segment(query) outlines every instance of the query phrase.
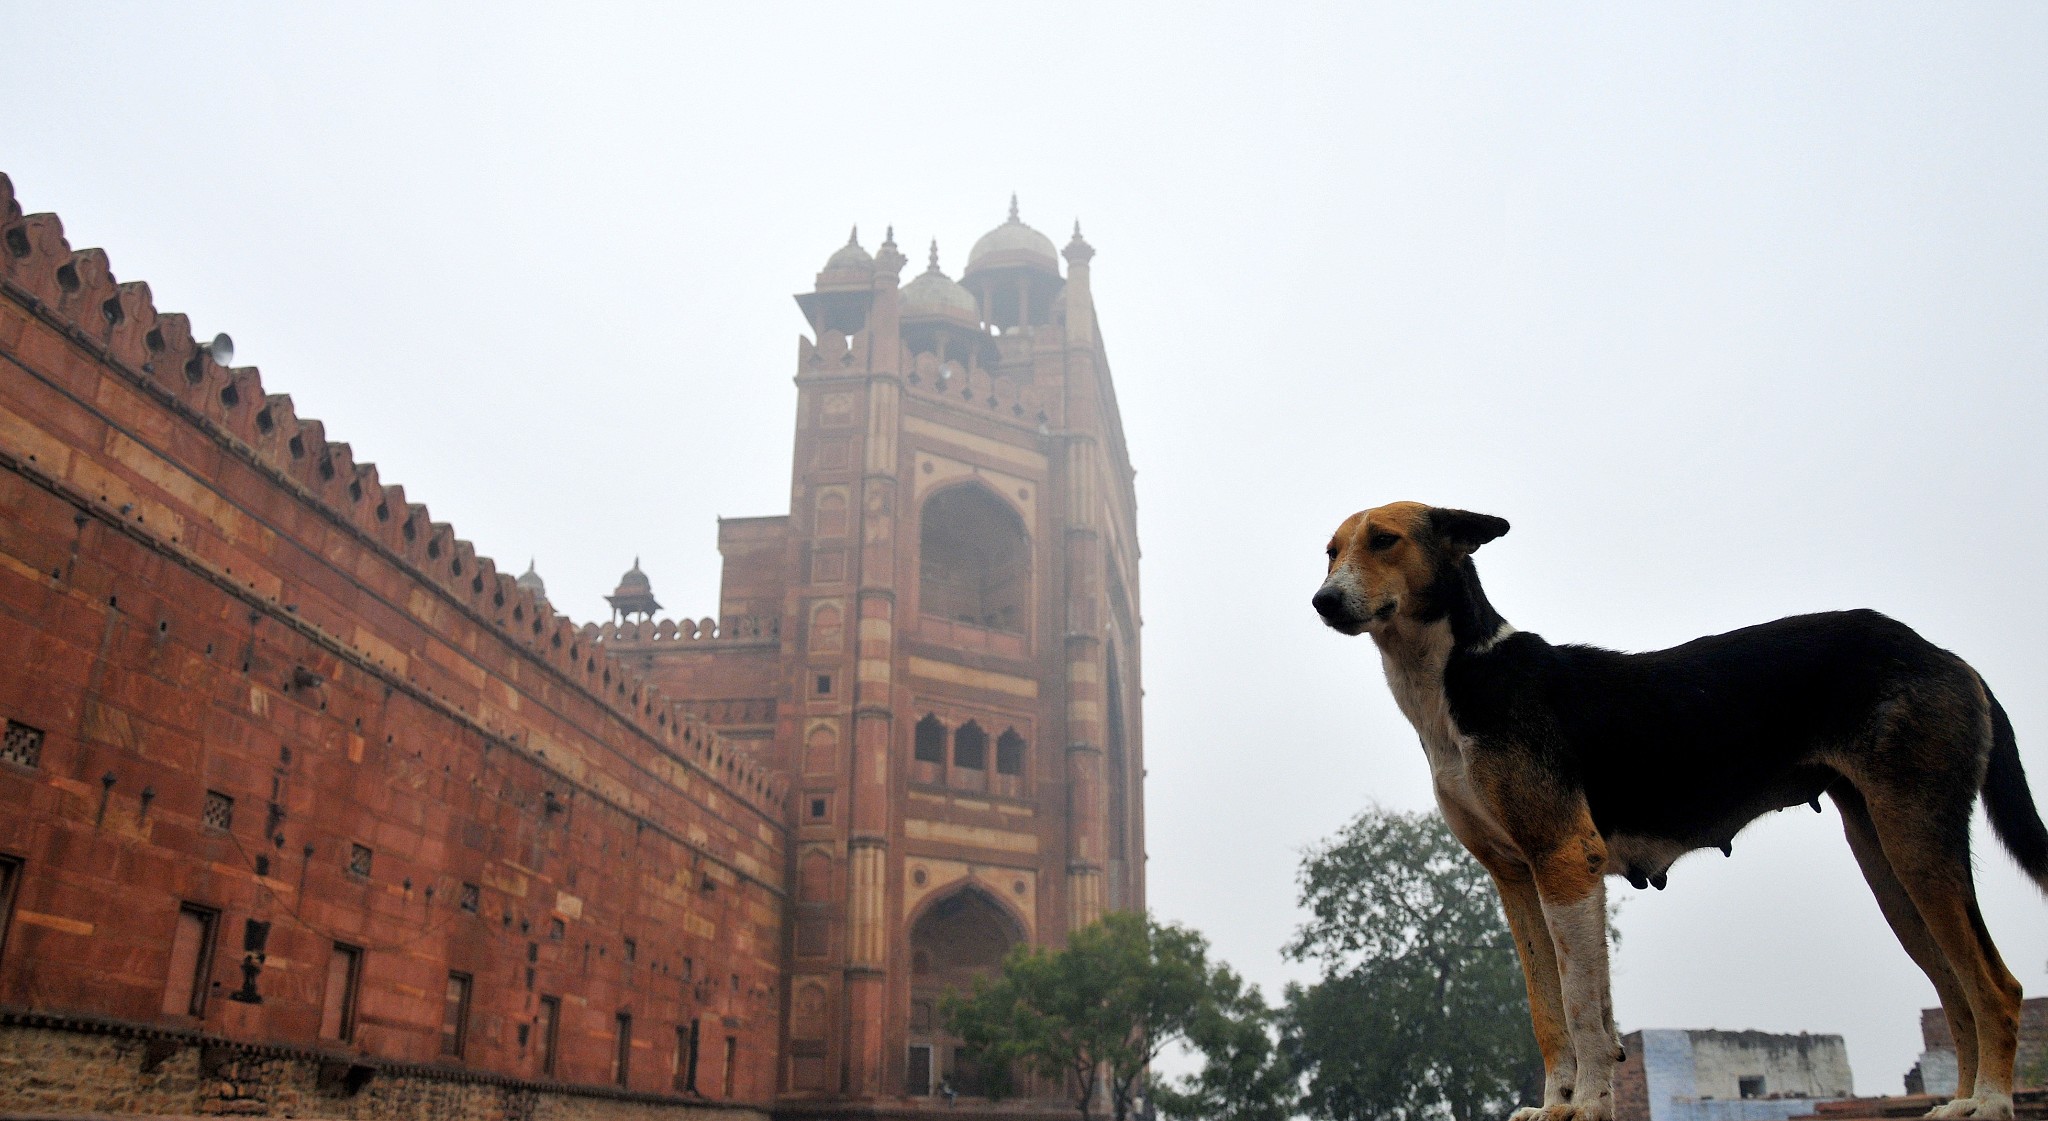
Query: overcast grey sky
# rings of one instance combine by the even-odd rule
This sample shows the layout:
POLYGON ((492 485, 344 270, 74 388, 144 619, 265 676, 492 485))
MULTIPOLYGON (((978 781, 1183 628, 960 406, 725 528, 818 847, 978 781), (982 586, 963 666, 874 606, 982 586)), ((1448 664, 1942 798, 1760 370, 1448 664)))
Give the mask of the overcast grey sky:
MULTIPOLYGON (((1324 631, 1309 608, 1329 530, 1351 510, 1403 497, 1499 513, 1516 527, 1478 557, 1495 602, 1514 623, 1552 638, 1642 649, 1801 611, 1869 605, 1896 615, 1979 666, 2013 715, 2036 790, 2048 795, 2048 605, 2040 582, 2048 347, 2048 5, 1214 6, 772 6, 61 5, 0 1, 0 162, 27 208, 61 213, 74 247, 96 246, 205 336, 228 330, 266 381, 506 568, 536 557, 556 604, 586 620, 637 554, 672 613, 716 613, 715 518, 786 511, 798 313, 792 301, 856 221, 870 249, 888 222, 915 259, 932 236, 950 273, 1018 191, 1024 219, 1061 241, 1077 215, 1096 248, 1095 292, 1139 476, 1152 901, 1276 993, 1300 852, 1368 803, 1430 805, 1422 754, 1388 697, 1370 644, 1324 631)), ((1892 940, 1844 848, 1836 818, 1800 809, 1674 868, 1669 892, 1622 895, 1616 999, 1621 1025, 1844 1033, 1861 1092, 1897 1092, 1933 991, 1892 940)), ((1980 830, 1981 889, 1990 925, 2032 996, 2048 991, 2048 905, 1980 830)))

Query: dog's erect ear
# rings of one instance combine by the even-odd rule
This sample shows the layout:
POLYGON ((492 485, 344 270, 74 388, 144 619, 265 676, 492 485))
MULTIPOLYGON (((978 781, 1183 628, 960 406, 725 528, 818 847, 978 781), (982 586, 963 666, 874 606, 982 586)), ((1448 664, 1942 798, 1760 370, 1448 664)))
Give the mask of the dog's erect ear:
POLYGON ((1509 522, 1500 517, 1458 509, 1434 508, 1430 511, 1431 527, 1439 539, 1462 552, 1469 553, 1489 542, 1506 534, 1510 527, 1509 522))

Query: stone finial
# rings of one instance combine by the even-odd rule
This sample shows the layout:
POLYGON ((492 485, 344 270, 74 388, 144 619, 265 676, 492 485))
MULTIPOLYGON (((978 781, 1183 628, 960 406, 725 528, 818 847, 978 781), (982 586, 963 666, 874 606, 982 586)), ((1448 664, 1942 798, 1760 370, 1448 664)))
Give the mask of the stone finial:
POLYGON ((1061 254, 1072 264, 1085 264, 1096 252, 1083 237, 1078 219, 1076 219, 1072 238, 1061 254))
POLYGON ((930 243, 928 267, 928 271, 933 272, 940 272, 938 250, 935 237, 930 243))
POLYGON ((1017 194, 1013 191, 1010 200, 1008 218, 1008 222, 1014 224, 1021 224, 1017 194))
POLYGON ((875 258, 875 262, 879 273, 885 276, 897 275, 907 260, 895 243, 893 223, 886 228, 885 239, 878 248, 875 258))

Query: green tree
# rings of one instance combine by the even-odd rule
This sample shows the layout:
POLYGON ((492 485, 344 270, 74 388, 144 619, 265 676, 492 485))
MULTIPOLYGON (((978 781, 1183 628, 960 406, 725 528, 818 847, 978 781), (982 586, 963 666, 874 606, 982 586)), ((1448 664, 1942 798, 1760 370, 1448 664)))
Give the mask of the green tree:
POLYGON ((1188 1041, 1205 1059, 1199 1071, 1178 1081, 1155 1080, 1151 1095, 1161 1114, 1175 1121, 1289 1121, 1298 1097, 1298 1081, 1276 1037, 1278 1022, 1256 987, 1245 985, 1231 970, 1220 966, 1212 976, 1213 1013, 1198 1020, 1189 1030, 1188 1041))
POLYGON ((1137 913, 1117 912, 1072 934, 1065 949, 1019 946, 1010 953, 997 977, 978 980, 970 994, 949 994, 940 1007, 942 1015, 989 1077, 992 1097, 1008 1094, 1007 1072, 1017 1065, 1070 1088, 1082 1121, 1090 1121, 1098 1092, 1107 1091, 1114 1121, 1125 1121, 1137 1100, 1151 1062, 1164 1049, 1192 1036, 1218 1014, 1218 995, 1235 976, 1208 963, 1206 941, 1194 931, 1137 913))
POLYGON ((1504 1115, 1518 1104, 1540 1102, 1544 1071, 1532 1035, 1522 972, 1493 883, 1435 813, 1409 814, 1374 808, 1359 815, 1331 840, 1307 854, 1299 874, 1300 900, 1311 916, 1284 951, 1290 958, 1319 964, 1323 979, 1307 987, 1289 986, 1283 1018, 1287 1055, 1306 1080, 1303 1106, 1310 1115, 1330 1121, 1475 1121, 1504 1115))

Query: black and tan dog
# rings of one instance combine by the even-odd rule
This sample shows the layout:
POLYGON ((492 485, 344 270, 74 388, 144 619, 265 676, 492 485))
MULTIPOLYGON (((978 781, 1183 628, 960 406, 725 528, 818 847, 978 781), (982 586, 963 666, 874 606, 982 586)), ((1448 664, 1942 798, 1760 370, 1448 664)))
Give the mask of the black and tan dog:
POLYGON ((1958 1048, 1958 1096, 1931 1115, 2009 1119, 2021 990, 1990 939, 1974 896, 1968 832, 1973 803, 1981 794, 1996 834, 2035 881, 2048 891, 2048 832, 2034 806, 2007 716, 1972 667, 1880 613, 1857 611, 1792 617, 1640 655, 1550 642, 1509 626, 1486 599, 1469 555, 1510 528, 1500 517, 1402 502, 1362 512, 1344 521, 1328 544, 1329 574, 1312 602, 1326 623, 1342 633, 1371 635, 1398 705, 1420 734, 1441 809, 1454 832, 1494 877, 1524 966, 1535 1031, 1547 1070, 1543 1107, 1518 1110, 1515 1121, 1604 1121, 1612 1115, 1612 1072, 1620 1051, 1612 1019, 1606 947, 1604 875, 1662 887, 1671 862, 1695 848, 1729 849, 1734 834, 1761 814, 1830 797, 1841 811, 1849 843, 1892 929, 1937 990, 1958 1048))

